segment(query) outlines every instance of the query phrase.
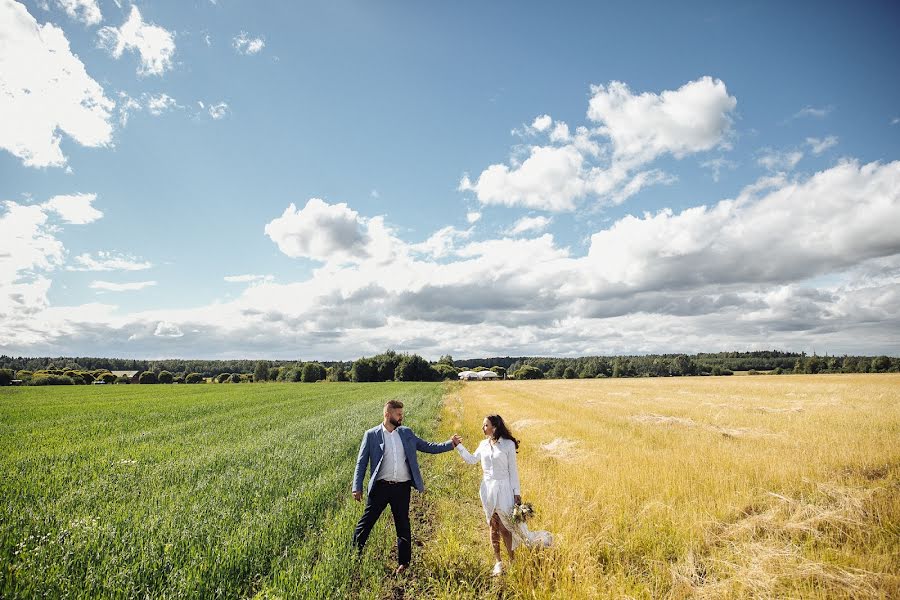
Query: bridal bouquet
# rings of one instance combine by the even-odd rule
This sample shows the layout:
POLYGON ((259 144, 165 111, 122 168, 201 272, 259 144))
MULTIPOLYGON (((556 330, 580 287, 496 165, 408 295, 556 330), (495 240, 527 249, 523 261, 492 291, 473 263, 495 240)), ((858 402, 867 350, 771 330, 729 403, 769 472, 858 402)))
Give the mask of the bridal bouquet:
POLYGON ((534 516, 535 512, 531 503, 526 502, 526 503, 519 504, 514 507, 512 513, 512 521, 515 523, 523 523, 534 516))

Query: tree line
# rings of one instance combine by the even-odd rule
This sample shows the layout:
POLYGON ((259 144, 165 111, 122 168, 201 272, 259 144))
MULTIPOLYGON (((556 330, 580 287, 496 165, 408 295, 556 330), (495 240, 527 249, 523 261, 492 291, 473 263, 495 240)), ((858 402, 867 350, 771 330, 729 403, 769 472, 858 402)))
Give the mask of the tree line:
POLYGON ((186 360, 176 359, 156 361, 78 357, 36 358, 0 356, 0 385, 70 385, 104 383, 175 384, 277 382, 311 383, 321 381, 379 382, 384 381, 438 381, 457 378, 462 370, 492 370, 503 378, 526 379, 558 378, 562 379, 730 375, 737 371, 772 374, 801 373, 857 373, 900 372, 900 358, 885 356, 822 356, 776 351, 736 352, 616 356, 597 356, 573 358, 543 357, 500 357, 460 360, 446 354, 433 363, 418 355, 389 351, 351 361, 186 360), (112 371, 137 371, 135 379, 113 375, 112 371))

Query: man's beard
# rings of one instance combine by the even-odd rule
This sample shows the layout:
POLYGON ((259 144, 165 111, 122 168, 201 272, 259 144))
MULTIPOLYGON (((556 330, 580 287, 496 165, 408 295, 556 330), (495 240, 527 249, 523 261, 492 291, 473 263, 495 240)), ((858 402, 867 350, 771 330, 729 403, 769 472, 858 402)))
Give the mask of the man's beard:
POLYGON ((395 428, 401 426, 402 424, 402 419, 391 418, 389 421, 395 428))

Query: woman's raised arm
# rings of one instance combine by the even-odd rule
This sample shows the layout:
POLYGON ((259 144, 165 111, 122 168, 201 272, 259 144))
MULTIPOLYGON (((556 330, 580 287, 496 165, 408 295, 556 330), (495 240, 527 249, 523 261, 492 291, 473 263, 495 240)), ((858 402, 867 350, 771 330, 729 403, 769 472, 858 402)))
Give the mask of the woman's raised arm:
POLYGON ((479 463, 478 452, 477 447, 475 455, 471 454, 465 447, 462 443, 461 443, 456 446, 456 449, 460 455, 463 460, 469 464, 473 465, 479 463))

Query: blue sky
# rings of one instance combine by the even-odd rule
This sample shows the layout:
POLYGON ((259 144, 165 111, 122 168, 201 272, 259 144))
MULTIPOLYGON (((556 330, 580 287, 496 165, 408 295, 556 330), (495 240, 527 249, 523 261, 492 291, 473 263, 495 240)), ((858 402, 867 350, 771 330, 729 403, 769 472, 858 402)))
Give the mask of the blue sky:
POLYGON ((232 1, 0 0, 0 354, 350 359, 389 348, 426 355, 576 355, 776 348, 821 353, 900 353, 900 80, 894 75, 900 10, 890 1, 854 6, 838 3, 588 3, 242 2, 232 1))

